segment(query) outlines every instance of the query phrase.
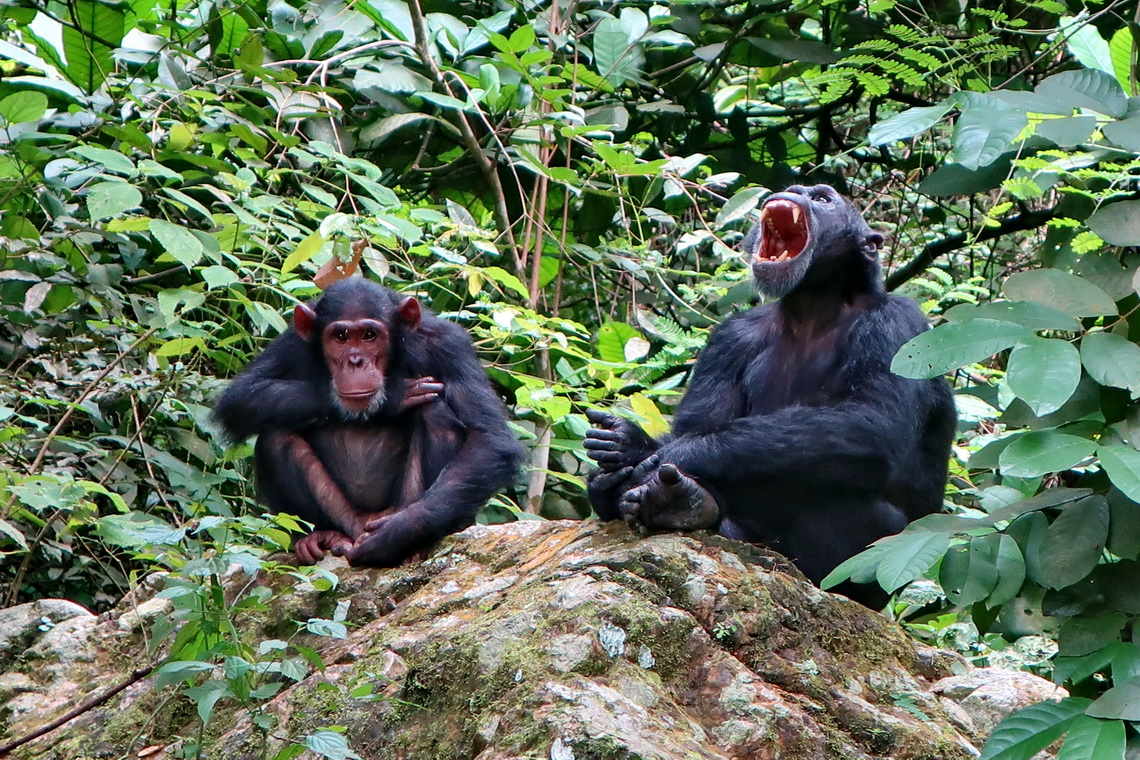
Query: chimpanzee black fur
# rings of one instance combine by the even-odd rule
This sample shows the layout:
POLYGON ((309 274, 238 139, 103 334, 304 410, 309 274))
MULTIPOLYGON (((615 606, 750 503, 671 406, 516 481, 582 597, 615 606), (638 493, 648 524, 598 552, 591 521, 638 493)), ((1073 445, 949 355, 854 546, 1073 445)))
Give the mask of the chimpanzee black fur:
MULTIPOLYGON (((601 467, 590 478, 590 495, 598 516, 649 528, 684 529, 711 527, 726 536, 764 544, 788 556, 814 583, 877 538, 900 531, 909 521, 940 510, 956 416, 951 392, 943 379, 907 380, 890 372, 892 357, 905 342, 928 328, 925 317, 912 301, 885 293, 877 253, 883 237, 870 229, 854 206, 828 185, 794 186, 767 199, 744 244, 759 289, 780 299, 729 318, 713 332, 696 365, 689 388, 676 413, 671 434, 658 443, 630 422, 603 412, 589 412, 595 428, 587 434, 586 449, 601 467)), ((869 604, 884 600, 879 592, 847 583, 841 590, 869 604)))

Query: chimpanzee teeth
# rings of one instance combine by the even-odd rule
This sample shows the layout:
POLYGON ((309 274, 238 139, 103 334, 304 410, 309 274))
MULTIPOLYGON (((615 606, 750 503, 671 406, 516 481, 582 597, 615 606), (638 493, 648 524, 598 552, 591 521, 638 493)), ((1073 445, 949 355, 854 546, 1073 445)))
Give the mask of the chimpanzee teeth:
POLYGON ((798 224, 801 216, 801 211, 798 205, 793 205, 792 210, 792 217, 793 223, 798 224))

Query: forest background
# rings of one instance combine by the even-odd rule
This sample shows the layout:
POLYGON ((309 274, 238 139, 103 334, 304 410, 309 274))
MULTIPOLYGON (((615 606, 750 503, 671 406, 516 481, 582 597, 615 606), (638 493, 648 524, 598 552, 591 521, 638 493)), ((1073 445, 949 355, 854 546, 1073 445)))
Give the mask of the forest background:
MULTIPOLYGON (((1074 696, 1015 715, 987 746, 987 757, 1025 758, 1065 732, 1065 757, 1121 758, 1140 724, 1140 651, 1132 637, 1140 600, 1140 163, 1139 14, 1133 2, 932 2, 787 0, 651 2, 423 0, 0 1, 0 401, 0 595, 5 605, 56 596, 105 610, 146 573, 161 567, 180 579, 179 636, 170 650, 168 682, 194 686, 203 721, 218 698, 258 699, 222 675, 212 692, 189 662, 281 656, 227 640, 233 616, 216 594, 218 575, 235 561, 253 569, 289 542, 290 519, 263 515, 251 489, 249 445, 225 449, 206 418, 219 388, 286 326, 290 307, 358 260, 366 276, 408 293, 469 330, 529 455, 517 484, 480 513, 480 522, 590 516, 583 488, 585 408, 614 408, 661 434, 711 326, 757 300, 737 244, 764 194, 795 182, 828 182, 852 197, 889 242, 883 258, 889 288, 917 299, 938 326, 900 351, 893 369, 912 378, 951 374, 961 419, 944 514, 923 519, 837 571, 897 592, 889 611, 917 636, 985 663, 1027 668, 1065 684, 1074 696)), ((334 740, 318 747, 328 757, 347 756, 334 740)))

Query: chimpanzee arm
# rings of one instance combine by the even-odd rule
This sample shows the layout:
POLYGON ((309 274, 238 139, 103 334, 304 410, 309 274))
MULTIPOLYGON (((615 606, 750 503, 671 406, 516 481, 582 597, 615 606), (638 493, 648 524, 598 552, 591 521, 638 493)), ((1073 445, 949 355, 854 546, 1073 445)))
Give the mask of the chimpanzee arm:
MULTIPOLYGON (((674 433, 693 432, 711 432, 720 430, 745 412, 744 397, 742 391, 743 373, 753 350, 745 321, 740 318, 730 318, 713 332, 695 367, 690 387, 679 406, 674 422, 674 433)), ((621 519, 620 500, 628 490, 641 484, 649 472, 638 464, 657 451, 662 444, 650 438, 632 422, 621 420, 610 425, 619 435, 623 457, 619 467, 607 468, 596 452, 602 447, 604 440, 593 440, 588 436, 585 444, 592 458, 598 459, 603 466, 588 477, 588 493, 595 511, 602 520, 621 519)), ((598 420, 591 416, 591 421, 598 425, 598 420)), ((662 439, 667 443, 672 436, 662 439)))
MULTIPOLYGON (((510 483, 517 469, 523 451, 507 426, 505 409, 493 390, 465 331, 453 324, 432 318, 425 320, 408 351, 412 372, 430 374, 443 384, 443 398, 433 403, 446 403, 463 425, 466 434, 457 452, 419 500, 366 526, 367 532, 346 556, 353 565, 386 566, 397 564, 405 557, 446 535, 472 524, 478 509, 492 496, 510 483)), ((429 429, 427 447, 433 433, 429 429)))
POLYGON ((922 432, 929 381, 907 380, 891 373, 889 367, 893 355, 904 342, 926 328, 924 317, 911 303, 891 298, 885 305, 863 314, 851 329, 847 357, 840 372, 851 393, 846 399, 827 406, 793 405, 769 414, 742 417, 715 431, 688 432, 673 439, 658 452, 662 462, 670 462, 696 479, 712 483, 745 480, 761 483, 767 478, 784 476, 801 479, 805 488, 840 488, 881 493, 891 474, 893 459, 913 455, 922 432))
POLYGON ((230 439, 236 442, 268 429, 303 430, 327 423, 335 413, 327 378, 312 353, 311 347, 291 330, 279 337, 239 375, 232 381, 216 404, 213 415, 230 439))

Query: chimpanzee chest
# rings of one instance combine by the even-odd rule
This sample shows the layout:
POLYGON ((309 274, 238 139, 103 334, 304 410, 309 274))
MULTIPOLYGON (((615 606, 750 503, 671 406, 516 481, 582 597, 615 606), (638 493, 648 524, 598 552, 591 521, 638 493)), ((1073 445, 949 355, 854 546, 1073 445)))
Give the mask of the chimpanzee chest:
POLYGON ((322 428, 309 436, 310 444, 330 475, 353 506, 364 511, 375 511, 398 504, 408 463, 412 431, 409 425, 383 424, 359 424, 322 428))
POLYGON ((769 413, 794 405, 818 406, 833 403, 845 394, 845 384, 841 373, 847 352, 844 345, 848 338, 848 330, 841 330, 804 338, 787 335, 773 336, 759 346, 756 354, 745 369, 744 384, 748 415, 769 413))

